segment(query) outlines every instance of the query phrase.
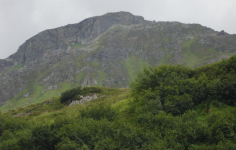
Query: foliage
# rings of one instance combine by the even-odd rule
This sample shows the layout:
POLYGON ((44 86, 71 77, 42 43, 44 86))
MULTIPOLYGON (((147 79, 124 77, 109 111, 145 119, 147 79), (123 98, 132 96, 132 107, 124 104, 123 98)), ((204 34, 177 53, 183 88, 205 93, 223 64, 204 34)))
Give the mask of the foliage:
POLYGON ((236 149, 236 128, 235 85, 236 81, 235 74, 236 56, 218 63, 195 69, 191 69, 180 65, 174 66, 162 66, 153 68, 151 67, 144 69, 131 84, 131 93, 126 89, 119 89, 95 87, 75 88, 64 92, 60 98, 53 98, 53 103, 46 105, 45 102, 8 112, 4 114, 0 114, 0 149, 6 150, 25 149, 73 150, 104 149, 143 149, 147 150, 156 149, 176 149, 195 150, 236 149), (61 104, 79 95, 86 95, 91 93, 99 93, 106 96, 100 96, 97 100, 76 106, 68 106, 61 104), (12 115, 29 112, 29 110, 33 110, 29 116, 12 117, 12 115))
POLYGON ((75 96, 80 94, 82 92, 81 87, 76 87, 78 88, 74 88, 66 91, 62 93, 61 94, 60 100, 62 104, 63 103, 64 103, 71 99, 75 96))
POLYGON ((44 126, 36 127, 36 128, 32 130, 32 143, 36 149, 46 149, 51 150, 55 149, 55 146, 58 142, 58 138, 56 136, 56 132, 57 132, 54 127, 53 125, 49 126, 44 126))
POLYGON ((70 100, 74 97, 78 95, 84 95, 90 93, 101 93, 101 89, 98 87, 89 87, 81 88, 79 85, 79 87, 68 90, 62 93, 60 99, 61 103, 64 103, 70 100))
POLYGON ((105 118, 109 120, 109 121, 113 121, 114 120, 116 116, 116 112, 115 111, 111 109, 111 106, 107 106, 103 104, 99 104, 99 105, 92 106, 91 108, 86 107, 85 109, 80 110, 81 116, 81 117, 86 118, 92 118, 96 120, 100 120, 105 118))
POLYGON ((146 90, 151 89, 151 91, 155 93, 157 92, 163 106, 163 110, 170 113, 174 115, 178 115, 183 114, 186 110, 193 109, 195 105, 199 104, 205 101, 210 101, 216 100, 224 103, 230 105, 235 105, 236 93, 235 89, 236 87, 236 75, 235 71, 236 63, 236 56, 232 56, 228 61, 224 60, 218 63, 195 69, 191 69, 180 65, 172 66, 173 65, 168 65, 157 67, 152 68, 152 67, 145 68, 143 72, 139 73, 137 77, 134 81, 129 84, 132 89, 132 93, 137 97, 146 90))

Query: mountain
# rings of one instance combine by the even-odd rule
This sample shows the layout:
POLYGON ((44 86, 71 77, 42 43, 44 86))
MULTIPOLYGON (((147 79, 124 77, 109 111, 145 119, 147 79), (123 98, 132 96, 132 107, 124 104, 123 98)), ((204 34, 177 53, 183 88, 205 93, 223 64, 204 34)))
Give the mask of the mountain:
POLYGON ((77 24, 71 24, 57 28, 43 31, 29 39, 19 47, 16 53, 5 59, 0 60, 0 105, 5 105, 0 108, 4 111, 18 107, 36 103, 51 97, 60 95, 60 92, 79 85, 84 86, 126 87, 129 87, 129 82, 133 80, 138 72, 148 65, 154 66, 164 64, 182 64, 193 68, 215 62, 229 57, 235 54, 236 50, 236 35, 229 34, 223 31, 218 32, 198 24, 185 24, 177 22, 164 22, 148 21, 140 16, 136 16, 127 12, 119 12, 115 13, 110 13, 100 16, 88 18, 77 24))

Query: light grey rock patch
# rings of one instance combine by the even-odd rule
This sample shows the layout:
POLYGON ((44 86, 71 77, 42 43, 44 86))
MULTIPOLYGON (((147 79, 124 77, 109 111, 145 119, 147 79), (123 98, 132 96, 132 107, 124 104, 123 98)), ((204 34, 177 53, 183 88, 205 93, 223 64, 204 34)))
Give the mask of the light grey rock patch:
POLYGON ((87 102, 98 98, 97 94, 95 94, 91 96, 90 95, 86 96, 79 96, 82 98, 80 100, 76 100, 72 101, 69 105, 70 106, 77 104, 81 104, 87 102))
POLYGON ((25 98, 29 96, 29 93, 26 93, 22 96, 25 98))
POLYGON ((83 80, 82 85, 82 87, 90 86, 95 85, 98 83, 97 80, 92 78, 87 77, 83 80))

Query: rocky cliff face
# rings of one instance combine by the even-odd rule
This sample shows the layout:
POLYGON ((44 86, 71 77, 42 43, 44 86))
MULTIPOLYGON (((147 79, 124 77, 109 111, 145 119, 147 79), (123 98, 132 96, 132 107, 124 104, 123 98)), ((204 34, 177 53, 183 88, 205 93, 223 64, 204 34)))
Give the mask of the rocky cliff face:
POLYGON ((142 70, 142 68, 148 65, 155 65, 172 63, 173 64, 182 64, 192 67, 196 67, 217 61, 224 58, 228 58, 236 52, 236 35, 231 35, 224 32, 218 32, 206 27, 196 24, 184 24, 177 22, 163 22, 147 21, 142 17, 133 15, 127 12, 120 12, 116 13, 109 13, 102 16, 94 17, 86 19, 82 22, 44 31, 36 35, 28 40, 20 46, 16 53, 5 59, 0 61, 0 106, 11 100, 9 104, 1 107, 5 109, 9 109, 37 102, 51 96, 57 96, 62 91, 69 88, 80 85, 85 86, 92 86, 127 87, 132 79, 133 80, 137 72, 142 70), (28 97, 22 96, 29 92, 28 97))

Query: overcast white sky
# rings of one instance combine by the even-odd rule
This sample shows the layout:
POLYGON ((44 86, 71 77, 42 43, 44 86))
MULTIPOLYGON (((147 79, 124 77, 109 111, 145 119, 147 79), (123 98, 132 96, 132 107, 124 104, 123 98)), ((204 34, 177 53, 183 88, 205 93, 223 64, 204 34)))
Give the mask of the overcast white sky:
POLYGON ((127 11, 135 15, 143 16, 146 20, 167 21, 177 21, 185 23, 197 23, 212 28, 217 31, 225 30, 227 32, 231 34, 236 34, 236 0, 0 0, 0 59, 6 58, 17 51, 18 47, 31 37, 44 30, 79 22, 89 17, 102 15, 108 12, 127 11))

